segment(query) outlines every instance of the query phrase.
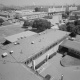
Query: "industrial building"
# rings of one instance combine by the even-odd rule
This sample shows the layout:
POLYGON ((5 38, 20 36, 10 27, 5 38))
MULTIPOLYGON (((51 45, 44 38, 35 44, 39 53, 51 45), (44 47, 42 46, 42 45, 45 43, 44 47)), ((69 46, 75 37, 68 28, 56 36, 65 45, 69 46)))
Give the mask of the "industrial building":
POLYGON ((67 40, 63 41, 61 45, 59 47, 59 52, 63 54, 66 54, 64 53, 71 55, 75 55, 74 58, 75 56, 80 57, 80 41, 79 43, 78 39, 76 39, 72 41, 71 40, 67 40))
POLYGON ((77 7, 75 6, 73 7, 72 5, 71 7, 67 6, 66 7, 62 6, 63 7, 53 7, 48 9, 48 12, 65 12, 67 7, 69 11, 76 11, 77 9, 77 7))
POLYGON ((68 37, 69 33, 64 31, 50 29, 48 30, 47 30, 43 32, 37 34, 24 38, 23 38, 19 40, 18 41, 19 44, 15 45, 12 42, 12 47, 11 47, 7 49, 2 51, 1 49, 0 60, 0 79, 3 80, 42 80, 46 77, 38 72, 40 71, 39 69, 35 69, 36 65, 37 65, 42 61, 45 59, 46 59, 46 61, 53 56, 54 56, 55 52, 58 50, 58 46, 62 43, 62 41, 68 37))
POLYGON ((17 11, 16 13, 21 15, 23 19, 27 20, 39 18, 42 18, 49 15, 48 14, 47 12, 31 12, 21 11, 17 11))

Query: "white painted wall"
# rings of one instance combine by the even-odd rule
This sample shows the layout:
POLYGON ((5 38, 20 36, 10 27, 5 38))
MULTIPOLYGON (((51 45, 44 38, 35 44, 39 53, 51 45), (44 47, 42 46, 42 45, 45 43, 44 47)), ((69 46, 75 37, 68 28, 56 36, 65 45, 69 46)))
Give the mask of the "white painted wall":
MULTIPOLYGON (((35 60, 35 66, 45 59, 46 59, 46 56, 49 55, 50 55, 57 51, 59 46, 62 42, 60 43, 54 47, 50 49, 50 50, 45 53, 40 57, 36 59, 35 60)), ((27 65, 31 67, 32 65, 32 64, 31 62, 30 64, 27 65)))

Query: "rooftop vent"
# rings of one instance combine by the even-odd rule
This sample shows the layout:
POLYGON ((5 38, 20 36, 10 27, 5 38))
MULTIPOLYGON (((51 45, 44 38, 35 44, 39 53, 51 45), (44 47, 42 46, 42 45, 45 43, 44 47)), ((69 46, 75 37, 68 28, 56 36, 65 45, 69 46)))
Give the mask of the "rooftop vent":
POLYGON ((34 41, 32 41, 31 44, 34 44, 34 41))
POLYGON ((14 41, 14 45, 16 45, 20 43, 16 41, 15 43, 14 41))
POLYGON ((23 37, 20 38, 23 39, 23 37))
POLYGON ((41 39, 38 41, 41 42, 41 39))
POLYGON ((17 45, 17 42, 15 42, 14 45, 17 45))
POLYGON ((6 57, 8 54, 6 52, 2 54, 2 58, 6 57))
POLYGON ((14 51, 10 51, 10 54, 14 53, 12 52, 14 51))

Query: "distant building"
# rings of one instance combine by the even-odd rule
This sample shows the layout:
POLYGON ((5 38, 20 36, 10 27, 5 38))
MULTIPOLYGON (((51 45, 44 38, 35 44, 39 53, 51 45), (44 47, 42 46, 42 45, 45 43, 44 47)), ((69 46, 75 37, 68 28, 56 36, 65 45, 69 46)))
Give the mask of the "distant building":
POLYGON ((49 7, 48 12, 63 12, 67 9, 63 7, 52 7, 54 8, 50 8, 49 7))
POLYGON ((60 24, 62 21, 62 14, 54 14, 52 18, 53 19, 48 19, 46 20, 50 21, 52 25, 60 24))
POLYGON ((48 9, 48 12, 65 12, 67 10, 72 11, 76 11, 77 9, 76 5, 75 7, 71 6, 72 7, 66 6, 68 7, 64 6, 66 7, 63 6, 61 7, 52 7, 48 9))
POLYGON ((47 12, 38 12, 28 11, 30 12, 24 11, 16 11, 16 13, 20 14, 22 17, 22 19, 27 20, 33 19, 42 18, 49 15, 48 14, 47 12))
POLYGON ((77 9, 76 5, 75 7, 71 6, 70 8, 69 6, 69 11, 76 11, 77 9))

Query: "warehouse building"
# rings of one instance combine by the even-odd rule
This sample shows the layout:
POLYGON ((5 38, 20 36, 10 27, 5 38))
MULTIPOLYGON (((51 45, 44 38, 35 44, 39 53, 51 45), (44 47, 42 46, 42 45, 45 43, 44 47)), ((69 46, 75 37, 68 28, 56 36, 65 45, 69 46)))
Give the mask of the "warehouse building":
POLYGON ((65 53, 74 56, 74 57, 76 56, 76 57, 80 57, 80 42, 79 41, 77 41, 77 39, 73 41, 70 40, 65 40, 65 41, 63 41, 63 43, 59 46, 59 51, 60 53, 65 54, 65 53), (76 55, 74 56, 74 55, 76 55))
POLYGON ((42 18, 49 15, 48 14, 47 12, 27 12, 23 11, 19 11, 15 13, 21 15, 22 19, 27 20, 31 20, 29 19, 33 20, 32 19, 42 18))
POLYGON ((33 60, 34 60, 36 66, 38 64, 46 58, 46 55, 50 54, 48 55, 50 55, 57 51, 58 47, 59 46, 56 46, 58 44, 63 41, 67 37, 69 33, 64 31, 50 29, 50 30, 45 31, 41 33, 37 34, 34 35, 23 39, 21 39, 18 41, 20 44, 21 45, 17 45, 9 50, 10 51, 11 50, 15 51, 14 52, 13 56, 20 62, 24 62, 27 66, 27 63, 31 68, 33 60), (39 58, 39 57, 43 55, 43 57, 39 58), (54 47, 55 46, 55 49, 51 49, 54 47), (20 54, 21 53, 23 54, 20 54))
POLYGON ((0 69, 0 74, 1 72, 0 76, 1 76, 0 78, 3 80, 42 80, 45 78, 43 77, 47 78, 47 76, 44 76, 40 74, 37 72, 35 72, 39 69, 37 68, 36 70, 36 66, 40 63, 45 60, 46 61, 54 56, 58 49, 58 47, 62 42, 62 41, 68 37, 69 33, 64 31, 50 29, 48 30, 47 30, 43 32, 27 37, 19 40, 18 41, 19 44, 18 45, 14 45, 12 42, 13 46, 5 50, 1 51, 2 52, 0 58, 1 59, 0 66, 1 64, 0 69))

